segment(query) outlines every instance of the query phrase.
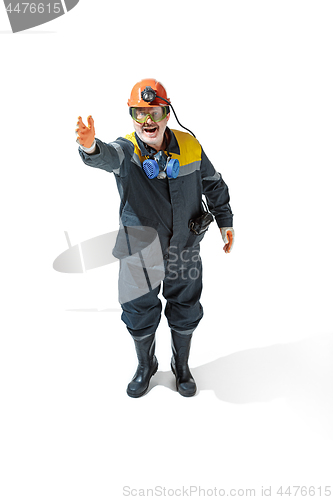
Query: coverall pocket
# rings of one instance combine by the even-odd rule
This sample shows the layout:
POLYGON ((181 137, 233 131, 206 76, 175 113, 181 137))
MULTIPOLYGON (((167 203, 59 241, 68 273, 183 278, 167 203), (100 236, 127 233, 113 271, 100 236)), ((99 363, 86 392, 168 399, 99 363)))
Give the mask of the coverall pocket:
POLYGON ((191 231, 189 232, 189 236, 186 244, 185 247, 186 248, 195 246, 201 242, 204 237, 206 233, 206 231, 199 235, 197 235, 191 231))
POLYGON ((121 217, 121 220, 124 226, 132 227, 137 226, 142 226, 151 227, 157 230, 158 230, 159 226, 159 223, 143 216, 130 212, 123 210, 121 217))

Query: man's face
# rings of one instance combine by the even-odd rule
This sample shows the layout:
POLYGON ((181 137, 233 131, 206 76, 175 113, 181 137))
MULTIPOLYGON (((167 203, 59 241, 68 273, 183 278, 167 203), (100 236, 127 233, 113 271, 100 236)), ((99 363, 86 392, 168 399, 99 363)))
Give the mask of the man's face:
MULTIPOLYGON (((157 150, 162 147, 164 137, 164 133, 169 119, 171 114, 167 114, 165 118, 158 122, 154 122, 149 116, 144 123, 139 123, 133 119, 134 128, 138 136, 143 142, 157 150)), ((140 118, 142 119, 146 114, 150 113, 154 117, 156 113, 161 111, 161 107, 146 107, 142 108, 136 108, 140 118)))

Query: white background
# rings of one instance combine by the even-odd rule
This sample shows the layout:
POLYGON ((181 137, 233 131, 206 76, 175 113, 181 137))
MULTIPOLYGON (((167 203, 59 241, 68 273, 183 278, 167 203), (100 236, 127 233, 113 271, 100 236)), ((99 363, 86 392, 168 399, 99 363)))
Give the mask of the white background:
MULTIPOLYGON (((289 498, 275 494, 278 488, 296 485, 322 487, 332 485, 333 402, 332 257, 333 5, 327 1, 194 1, 114 2, 82 0, 71 12, 45 25, 13 35, 4 8, 0 8, 1 78, 1 277, 2 301, 1 324, 1 499, 85 500, 123 498, 124 485, 134 490, 164 487, 176 496, 177 488, 194 486, 209 489, 252 488, 260 498, 262 488, 272 486, 272 498, 289 498), (157 334, 158 374, 152 379, 150 392, 138 400, 127 397, 126 387, 136 368, 136 357, 132 340, 121 320, 117 298, 117 263, 82 274, 61 274, 53 270, 53 260, 68 247, 64 231, 68 231, 72 245, 118 228, 119 197, 113 175, 86 167, 79 158, 74 132, 77 116, 94 116, 97 136, 108 142, 133 130, 126 103, 133 84, 145 77, 155 77, 165 85, 180 121, 194 132, 229 187, 236 235, 233 252, 226 256, 216 224, 211 227, 202 244, 204 287, 202 299, 205 315, 193 337, 190 364, 199 388, 196 398, 183 398, 176 392, 170 368, 170 335, 164 315, 157 334)), ((169 126, 179 128, 173 117, 169 126)))

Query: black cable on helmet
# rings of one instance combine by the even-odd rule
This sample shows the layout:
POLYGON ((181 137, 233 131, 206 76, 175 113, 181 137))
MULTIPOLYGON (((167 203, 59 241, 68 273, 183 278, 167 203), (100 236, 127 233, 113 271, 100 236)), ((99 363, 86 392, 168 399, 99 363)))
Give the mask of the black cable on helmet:
POLYGON ((183 128, 189 132, 195 137, 194 133, 190 130, 182 125, 179 121, 175 111, 171 103, 165 99, 159 96, 155 96, 158 97, 160 99, 161 99, 168 103, 168 104, 171 108, 179 125, 183 128))
POLYGON ((175 111, 171 103, 166 99, 162 98, 162 97, 157 95, 155 90, 148 86, 141 92, 141 96, 144 101, 147 102, 151 103, 156 98, 158 98, 166 102, 171 108, 179 125, 183 128, 189 132, 195 137, 194 133, 190 130, 182 125, 179 121, 175 111))

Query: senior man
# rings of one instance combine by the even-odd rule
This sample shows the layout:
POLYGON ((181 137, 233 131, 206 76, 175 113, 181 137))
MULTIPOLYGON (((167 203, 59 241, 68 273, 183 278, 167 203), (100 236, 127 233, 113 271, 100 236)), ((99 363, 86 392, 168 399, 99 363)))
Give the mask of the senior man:
MULTIPOLYGON (((192 335, 203 315, 200 299, 202 288, 202 269, 199 246, 208 226, 209 218, 214 216, 222 235, 225 253, 230 253, 234 242, 233 217, 229 203, 228 187, 210 162, 197 139, 192 134, 167 128, 172 106, 163 85, 154 79, 144 79, 133 87, 128 101, 129 111, 135 131, 108 144, 96 138, 93 118, 88 116, 88 127, 78 118, 76 133, 80 156, 87 165, 114 173, 121 200, 120 209, 120 219, 123 227, 143 226, 153 228, 157 231, 163 254, 165 274, 163 281, 163 295, 166 300, 165 314, 171 331, 172 343, 171 367, 176 379, 177 390, 183 396, 190 397, 196 393, 196 385, 188 365, 192 335), (205 211, 201 195, 205 195, 209 212, 205 211)), ((134 340, 138 361, 138 366, 134 376, 127 388, 127 394, 132 397, 140 397, 147 392, 151 377, 157 372, 158 364, 155 354, 155 333, 161 318, 162 305, 158 296, 160 289, 160 285, 131 300, 121 300, 122 318, 134 340)), ((126 286, 121 263, 119 278, 122 287, 126 286)))

